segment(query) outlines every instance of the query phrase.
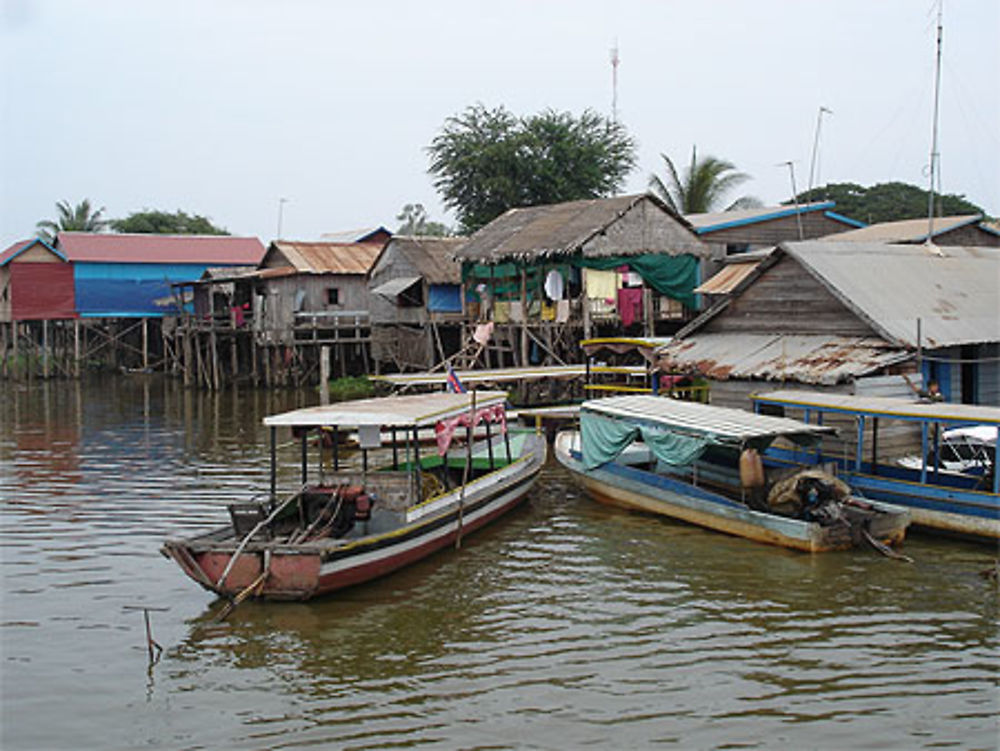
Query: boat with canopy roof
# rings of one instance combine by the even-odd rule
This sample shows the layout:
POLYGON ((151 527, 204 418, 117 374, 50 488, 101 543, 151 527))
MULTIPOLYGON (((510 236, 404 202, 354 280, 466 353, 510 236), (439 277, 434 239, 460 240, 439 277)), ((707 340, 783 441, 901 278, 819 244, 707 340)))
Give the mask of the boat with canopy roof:
POLYGON ((584 402, 580 411, 580 429, 558 433, 553 451, 593 498, 607 504, 659 514, 748 539, 809 552, 847 549, 865 541, 888 553, 886 546, 902 543, 909 520, 909 512, 891 505, 854 498, 846 485, 832 475, 816 470, 766 474, 759 454, 776 441, 814 447, 832 428, 699 403, 645 395, 630 395, 584 402))
POLYGON ((305 600, 390 573, 450 545, 460 544, 461 539, 515 507, 532 487, 546 459, 547 443, 535 431, 506 426, 505 391, 472 391, 383 397, 307 408, 266 417, 263 422, 270 430, 270 488, 262 500, 229 505, 230 523, 189 538, 168 540, 160 551, 206 589, 237 601, 250 597, 283 600, 305 600), (301 446, 301 482, 297 488, 281 497, 277 492, 278 430, 290 429, 301 446), (349 467, 339 457, 336 440, 331 446, 310 436, 343 429, 356 430, 361 453, 349 467), (310 481, 309 446, 333 453, 324 460, 322 453, 310 481), (436 448, 421 447, 420 430, 432 427, 436 432, 436 448), (477 440, 471 432, 478 426, 485 427, 485 438, 477 440))

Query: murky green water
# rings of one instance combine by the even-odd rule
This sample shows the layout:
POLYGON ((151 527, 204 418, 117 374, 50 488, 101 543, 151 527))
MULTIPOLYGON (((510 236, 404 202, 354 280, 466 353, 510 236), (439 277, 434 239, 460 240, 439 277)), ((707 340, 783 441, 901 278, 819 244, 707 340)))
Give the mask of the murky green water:
MULTIPOLYGON (((573 489, 561 468, 551 464, 525 506, 464 544, 391 577, 309 604, 244 604, 224 623, 212 619, 220 605, 157 553, 161 540, 225 520, 225 503, 246 498, 267 483, 264 414, 308 403, 309 394, 188 394, 168 380, 114 377, 94 383, 0 384, 0 562, 3 580, 0 620, 3 749, 580 748, 794 748, 993 749, 999 745, 1000 669, 997 585, 979 574, 999 555, 988 547, 917 536, 907 541, 910 566, 865 551, 810 557, 598 506, 573 489), (152 613, 153 635, 166 651, 148 672, 142 617, 131 605, 167 608, 152 613)), ((296 457, 292 451, 286 473, 294 478, 296 457)))

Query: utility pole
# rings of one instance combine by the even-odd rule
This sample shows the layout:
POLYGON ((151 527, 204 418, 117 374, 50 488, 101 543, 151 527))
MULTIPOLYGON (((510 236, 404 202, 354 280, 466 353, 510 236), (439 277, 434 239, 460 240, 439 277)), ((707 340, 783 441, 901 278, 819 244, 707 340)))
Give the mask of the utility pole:
POLYGON ((792 192, 793 200, 796 211, 796 217, 799 237, 800 241, 804 239, 804 235, 799 204, 798 199, 794 173, 794 166, 791 160, 778 164, 778 166, 786 166, 789 168, 792 192))
POLYGON ((818 113, 811 161, 808 185, 807 190, 807 194, 811 192, 812 188, 815 186, 814 177, 818 180, 818 167, 819 163, 818 160, 821 125, 823 114, 833 114, 832 110, 820 105, 818 113))
POLYGON ((938 5, 936 43, 936 65, 933 116, 932 141, 929 170, 930 174, 928 215, 928 231, 926 239, 926 245, 933 245, 935 182, 939 158, 938 145, 938 128, 941 72, 943 25, 942 21, 943 13, 943 0, 939 0, 938 5))

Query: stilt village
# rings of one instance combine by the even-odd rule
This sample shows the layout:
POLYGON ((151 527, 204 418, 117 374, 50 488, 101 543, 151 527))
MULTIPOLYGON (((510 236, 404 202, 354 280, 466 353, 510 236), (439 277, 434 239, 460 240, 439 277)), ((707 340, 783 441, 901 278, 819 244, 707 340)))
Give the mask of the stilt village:
MULTIPOLYGON (((680 216, 651 193, 510 210, 469 237, 399 236, 382 226, 303 241, 275 240, 266 247, 255 237, 60 232, 51 245, 38 238, 17 243, 0 254, 0 372, 5 379, 76 378, 92 368, 134 373, 165 372, 189 386, 216 390, 239 386, 304 386, 330 378, 495 369, 563 368, 614 359, 611 343, 644 339, 645 364, 655 364, 663 378, 697 377, 710 386, 714 402, 740 402, 757 382, 776 381, 857 393, 905 392, 911 384, 936 380, 951 401, 1000 405, 1000 334, 996 313, 996 267, 1000 228, 978 215, 939 218, 929 239, 926 220, 910 220, 870 226, 837 213, 834 202, 680 216)), ((558 393, 561 370, 540 382, 558 393)))

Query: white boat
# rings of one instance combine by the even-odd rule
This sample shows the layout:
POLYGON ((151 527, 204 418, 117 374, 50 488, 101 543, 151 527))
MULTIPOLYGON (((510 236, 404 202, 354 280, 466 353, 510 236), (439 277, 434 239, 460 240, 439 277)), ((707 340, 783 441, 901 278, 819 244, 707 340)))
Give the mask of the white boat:
POLYGON ((506 427, 506 392, 486 391, 469 393, 437 393, 377 398, 297 410, 264 418, 271 438, 271 486, 264 503, 240 503, 229 506, 231 522, 193 537, 167 540, 161 551, 204 588, 237 601, 251 596, 271 599, 304 600, 387 574, 457 542, 516 506, 532 487, 545 461, 547 448, 544 438, 533 431, 506 427), (308 452, 314 430, 357 429, 362 456, 362 468, 345 469, 334 454, 332 471, 322 457, 316 464, 320 476, 310 483, 308 452), (290 428, 301 443, 301 485, 281 498, 277 492, 277 430, 290 428), (419 431, 432 425, 438 434, 437 449, 421 448, 419 431), (369 451, 392 455, 380 466, 369 467, 369 451), (467 439, 476 425, 486 425, 486 439, 467 439), (382 448, 385 434, 396 436, 389 446, 382 448))

